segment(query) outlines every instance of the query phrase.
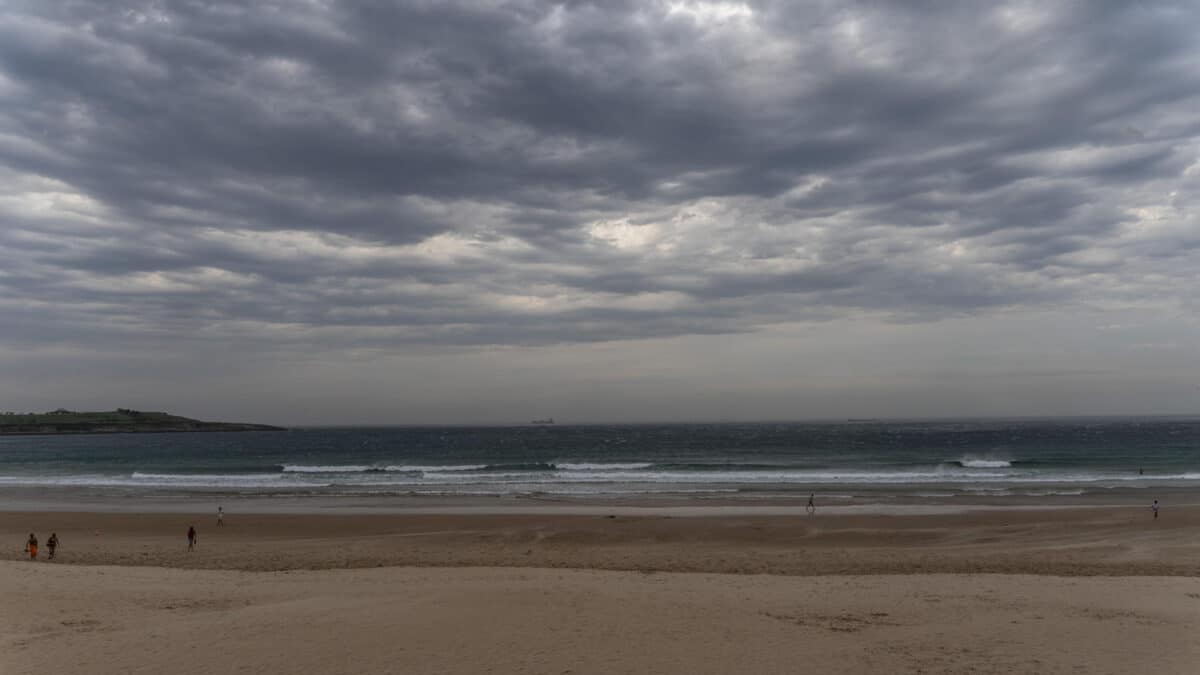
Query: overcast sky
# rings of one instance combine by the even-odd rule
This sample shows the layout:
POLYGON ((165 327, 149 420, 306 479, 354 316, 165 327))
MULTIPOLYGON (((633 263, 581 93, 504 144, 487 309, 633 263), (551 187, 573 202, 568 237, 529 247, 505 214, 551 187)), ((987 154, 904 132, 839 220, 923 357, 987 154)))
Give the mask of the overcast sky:
POLYGON ((158 408, 196 417, 284 423, 600 421, 786 419, 825 417, 1168 413, 1200 412, 1200 8, 1195 2, 503 2, 6 0, 0 4, 0 410, 158 408))

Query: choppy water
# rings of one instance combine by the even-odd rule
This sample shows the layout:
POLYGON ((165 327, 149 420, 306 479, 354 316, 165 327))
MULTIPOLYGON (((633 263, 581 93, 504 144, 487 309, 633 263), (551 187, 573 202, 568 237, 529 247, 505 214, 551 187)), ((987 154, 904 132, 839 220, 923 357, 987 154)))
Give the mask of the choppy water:
POLYGON ((960 494, 1015 495, 1077 494, 1157 486, 1200 487, 1200 419, 1109 419, 1063 420, 603 426, 359 428, 298 429, 282 432, 0 437, 0 489, 43 486, 77 490, 82 494, 239 493, 300 496, 387 494, 521 495, 762 494, 825 492, 942 496, 960 494))

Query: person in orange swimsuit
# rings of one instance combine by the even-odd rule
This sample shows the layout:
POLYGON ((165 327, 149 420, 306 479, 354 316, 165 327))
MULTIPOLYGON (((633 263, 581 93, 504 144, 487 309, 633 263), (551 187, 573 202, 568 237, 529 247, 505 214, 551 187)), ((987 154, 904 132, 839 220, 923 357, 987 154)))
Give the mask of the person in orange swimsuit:
POLYGON ((34 533, 30 533, 27 543, 26 551, 29 553, 31 560, 36 560, 38 549, 38 541, 34 533))

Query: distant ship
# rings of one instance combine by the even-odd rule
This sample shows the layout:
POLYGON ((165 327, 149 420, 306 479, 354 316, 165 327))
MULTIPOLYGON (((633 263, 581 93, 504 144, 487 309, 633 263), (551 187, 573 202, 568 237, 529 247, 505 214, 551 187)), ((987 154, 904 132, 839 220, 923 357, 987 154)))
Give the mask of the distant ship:
POLYGON ((551 425, 555 424, 554 419, 552 418, 547 418, 543 419, 536 419, 531 421, 531 425, 551 425))

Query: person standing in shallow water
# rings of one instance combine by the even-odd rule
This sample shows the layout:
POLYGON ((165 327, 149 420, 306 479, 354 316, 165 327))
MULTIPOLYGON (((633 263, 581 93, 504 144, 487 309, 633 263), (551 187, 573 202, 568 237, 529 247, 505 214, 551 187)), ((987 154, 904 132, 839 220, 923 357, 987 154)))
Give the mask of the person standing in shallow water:
POLYGON ((1158 519, 1160 505, 1157 499, 1155 499, 1152 505, 1153 519, 1158 519))
POLYGON ((806 506, 806 511, 809 515, 813 515, 815 512, 815 504, 814 500, 815 496, 815 492, 814 494, 810 494, 810 497, 806 506))
POLYGON ((38 541, 34 533, 30 533, 27 543, 26 550, 30 556, 30 560, 36 560, 38 549, 38 541))
POLYGON ((188 545, 188 551, 193 551, 197 538, 197 534, 194 526, 190 526, 187 533, 188 545))

